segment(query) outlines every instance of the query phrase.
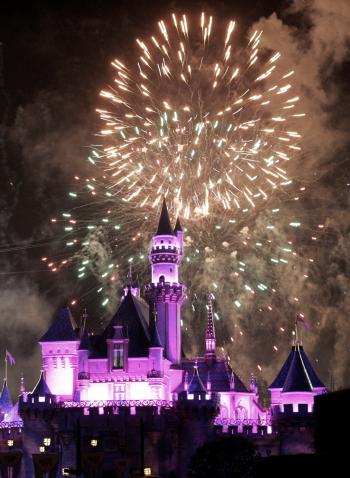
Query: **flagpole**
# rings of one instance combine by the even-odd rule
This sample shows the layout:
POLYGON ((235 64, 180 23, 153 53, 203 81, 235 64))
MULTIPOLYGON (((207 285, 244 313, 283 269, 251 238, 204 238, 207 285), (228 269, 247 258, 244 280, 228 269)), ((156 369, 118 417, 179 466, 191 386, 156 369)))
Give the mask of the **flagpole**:
POLYGON ((7 385, 7 375, 8 369, 7 364, 8 366, 7 359, 7 353, 5 353, 5 381, 7 385))
POLYGON ((299 342, 298 333, 297 316, 295 319, 295 345, 298 345, 299 342))

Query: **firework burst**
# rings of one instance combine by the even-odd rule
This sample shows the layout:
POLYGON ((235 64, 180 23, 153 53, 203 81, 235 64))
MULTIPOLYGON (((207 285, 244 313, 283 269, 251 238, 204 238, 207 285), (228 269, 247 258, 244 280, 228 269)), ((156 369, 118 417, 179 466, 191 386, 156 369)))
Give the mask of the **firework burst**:
POLYGON ((101 134, 104 140, 103 147, 94 150, 92 161, 102 167, 108 179, 108 189, 113 196, 123 197, 124 201, 145 209, 157 207, 162 197, 166 197, 170 209, 191 220, 224 211, 236 214, 243 208, 253 208, 262 200, 266 200, 274 189, 289 185, 291 181, 288 175, 289 163, 299 149, 300 136, 297 127, 298 118, 304 114, 295 108, 299 99, 294 93, 291 82, 294 71, 284 72, 279 65, 280 53, 263 51, 259 48, 262 32, 255 31, 244 50, 234 45, 235 21, 229 21, 226 31, 220 35, 220 25, 215 32, 213 19, 202 14, 191 30, 186 15, 178 18, 173 14, 169 24, 158 22, 159 32, 148 40, 136 40, 139 51, 133 65, 127 66, 119 60, 112 61, 116 74, 113 85, 99 94, 108 101, 108 109, 97 109, 104 124, 101 134))

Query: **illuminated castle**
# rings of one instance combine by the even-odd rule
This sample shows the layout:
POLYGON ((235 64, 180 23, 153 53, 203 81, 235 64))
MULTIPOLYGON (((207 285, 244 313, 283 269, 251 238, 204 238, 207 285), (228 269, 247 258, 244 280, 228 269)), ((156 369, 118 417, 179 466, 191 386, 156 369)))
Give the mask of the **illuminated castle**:
MULTIPOLYGON (((247 388, 225 358, 216 354, 216 340, 211 298, 208 293, 204 357, 193 359, 183 357, 181 341, 181 307, 186 297, 186 288, 179 280, 179 270, 184 253, 183 232, 178 218, 174 231, 171 225, 166 205, 164 200, 156 234, 153 238, 149 255, 153 280, 144 287, 144 300, 140 294, 140 284, 134 281, 130 271, 122 300, 116 312, 101 335, 88 333, 86 313, 81 328, 77 326, 68 308, 62 308, 46 333, 41 337, 42 371, 39 381, 32 392, 26 392, 22 389, 18 407, 20 416, 10 403, 6 383, 0 398, 3 430, 22 430, 21 447, 26 458, 23 476, 33 476, 33 464, 28 458, 32 455, 35 469, 38 450, 42 451, 44 438, 50 438, 50 451, 60 450, 59 460, 52 465, 57 467, 57 476, 62 476, 63 468, 80 471, 85 468, 81 450, 94 446, 106 454, 100 470, 111 468, 117 457, 119 465, 127 457, 125 466, 142 470, 149 466, 159 475, 173 471, 179 476, 185 476, 187 463, 196 448, 218 433, 245 433, 258 443, 260 437, 270 440, 271 450, 312 449, 310 436, 290 446, 288 440, 282 445, 276 441, 276 433, 282 423, 291 419, 306 424, 313 411, 314 396, 325 392, 325 388, 316 375, 300 343, 296 341, 282 369, 270 387, 272 406, 265 410, 259 402, 257 385, 253 375, 247 388), (135 452, 135 443, 139 443, 141 436, 141 445, 135 452), (164 446, 169 446, 172 451, 163 451, 164 446)), ((85 462, 86 469, 93 467, 92 463, 85 462)))
POLYGON ((186 288, 179 280, 179 269, 183 255, 183 232, 178 219, 174 231, 171 225, 166 205, 164 201, 156 234, 153 238, 149 257, 153 281, 145 286, 146 303, 140 296, 139 285, 133 283, 131 274, 121 304, 101 336, 87 334, 86 322, 80 332, 68 308, 61 310, 56 319, 40 341, 44 374, 46 383, 51 392, 58 400, 71 401, 155 400, 175 402, 180 392, 186 392, 189 400, 195 392, 202 392, 208 400, 213 392, 218 393, 221 418, 266 419, 266 413, 258 403, 257 388, 253 380, 248 390, 228 364, 226 358, 217 358, 215 331, 210 294, 208 298, 207 328, 205 339, 205 357, 194 360, 185 359, 182 355, 181 336, 181 307, 185 299, 186 288))

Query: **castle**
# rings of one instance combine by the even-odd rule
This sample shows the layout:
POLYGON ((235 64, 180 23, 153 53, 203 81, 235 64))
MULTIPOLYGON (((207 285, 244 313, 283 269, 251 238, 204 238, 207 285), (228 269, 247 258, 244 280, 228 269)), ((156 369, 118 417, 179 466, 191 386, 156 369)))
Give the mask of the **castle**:
POLYGON ((78 327, 68 307, 60 310, 49 329, 39 340, 42 358, 42 373, 32 392, 25 391, 22 383, 18 402, 13 405, 5 381, 0 398, 0 428, 2 439, 0 443, 0 468, 5 477, 60 476, 185 476, 189 459, 198 447, 218 434, 243 434, 252 440, 258 448, 277 454, 302 452, 312 452, 312 430, 314 397, 327 391, 316 374, 300 342, 296 339, 288 357, 270 388, 272 405, 267 409, 260 405, 256 380, 252 376, 247 387, 223 356, 218 356, 211 298, 208 293, 204 357, 193 359, 183 356, 181 341, 181 307, 186 297, 186 286, 179 281, 179 269, 184 255, 183 232, 178 218, 173 230, 164 199, 156 234, 152 239, 149 257, 152 275, 151 282, 145 286, 143 299, 138 281, 134 282, 130 272, 120 305, 101 335, 89 334, 85 313, 83 323, 78 327))

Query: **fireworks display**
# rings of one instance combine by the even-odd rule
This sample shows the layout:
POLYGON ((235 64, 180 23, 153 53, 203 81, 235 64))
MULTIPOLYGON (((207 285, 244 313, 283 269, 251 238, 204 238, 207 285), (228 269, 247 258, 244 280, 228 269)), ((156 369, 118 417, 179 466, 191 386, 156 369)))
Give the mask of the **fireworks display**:
MULTIPOLYGON (((183 324, 184 332, 194 330, 197 315, 203 323, 203 298, 210 287, 216 300, 215 320, 223 318, 227 347, 245 333, 247 316, 258 313, 254 326, 258 331, 283 302, 290 303, 290 317, 279 318, 279 332, 291 331, 293 314, 302 310, 302 299, 291 289, 288 296, 279 294, 279 277, 291 267, 302 288, 314 259, 302 248, 295 250, 294 244, 318 240, 313 228, 322 229, 324 224, 310 224, 304 229, 295 207, 307 189, 296 175, 295 159, 299 157, 303 113, 292 85, 293 71, 283 71, 279 64, 281 54, 258 47, 263 33, 255 30, 243 49, 234 43, 236 24, 230 20, 224 29, 203 13, 198 19, 172 15, 169 24, 159 21, 157 33, 148 40, 136 40, 137 53, 127 65, 118 59, 111 62, 115 72, 114 84, 100 92, 105 104, 97 109, 103 125, 89 156, 91 176, 76 175, 74 188, 69 192, 73 205, 71 209, 52 219, 60 227, 63 222, 65 250, 51 258, 41 258, 51 271, 56 272, 68 267, 76 271, 79 282, 70 303, 89 305, 98 298, 106 313, 101 312, 102 322, 119 299, 117 291, 123 284, 130 262, 142 281, 149 281, 148 248, 150 239, 156 227, 161 200, 165 196, 173 221, 179 214, 184 226, 186 255, 181 274, 190 291, 183 324)), ((278 351, 278 345, 271 344, 273 350, 278 351)))
POLYGON ((255 31, 244 50, 235 46, 235 21, 229 21, 226 31, 221 34, 222 25, 214 26, 213 19, 202 14, 192 27, 184 14, 180 19, 173 15, 170 23, 158 22, 158 33, 147 41, 136 40, 139 51, 133 65, 127 66, 117 59, 111 62, 116 71, 113 85, 99 94, 108 100, 107 108, 98 110, 104 125, 101 134, 104 138, 104 147, 93 152, 92 161, 100 163, 108 176, 108 188, 111 194, 145 209, 157 207, 163 196, 167 197, 168 206, 186 219, 229 211, 234 216, 240 208, 254 208, 257 202, 267 199, 271 191, 290 184, 287 165, 295 152, 300 150, 298 117, 304 116, 297 105, 299 98, 294 94, 291 82, 294 71, 283 72, 279 66, 280 52, 260 52, 259 45, 262 32, 255 31))

